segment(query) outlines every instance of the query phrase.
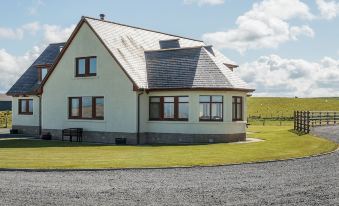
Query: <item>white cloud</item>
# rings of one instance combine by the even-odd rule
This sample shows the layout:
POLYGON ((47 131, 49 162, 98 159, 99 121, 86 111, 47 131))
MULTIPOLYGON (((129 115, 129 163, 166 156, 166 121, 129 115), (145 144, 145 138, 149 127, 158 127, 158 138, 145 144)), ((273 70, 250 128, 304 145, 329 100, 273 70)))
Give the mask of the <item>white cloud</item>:
POLYGON ((31 6, 27 8, 29 16, 30 15, 35 15, 37 14, 39 9, 44 5, 44 2, 41 0, 33 0, 33 2, 31 6))
POLYGON ((0 27, 0 39, 22 39, 24 34, 24 31, 20 28, 14 29, 10 28, 0 27))
POLYGON ((0 49, 0 93, 5 93, 15 82, 21 75, 38 56, 42 51, 40 47, 35 47, 21 56, 16 56, 9 53, 4 49, 0 49))
POLYGON ((263 0, 262 2, 254 4, 251 10, 247 12, 243 15, 238 17, 236 23, 238 27, 230 30, 204 34, 203 39, 207 42, 212 44, 219 48, 227 48, 234 49, 240 52, 243 52, 249 49, 270 48, 275 48, 285 42, 292 40, 296 40, 298 36, 303 35, 312 37, 314 34, 313 30, 308 25, 296 26, 290 26, 288 21, 295 18, 306 20, 310 20, 315 17, 311 14, 307 5, 299 0, 263 0))
POLYGON ((41 26, 39 22, 30 22, 32 23, 28 23, 22 26, 21 28, 26 31, 33 35, 35 35, 37 31, 38 32, 41 28, 41 26))
POLYGON ((12 28, 0 27, 0 39, 7 39, 20 40, 24 38, 26 32, 30 33, 31 35, 35 35, 37 31, 41 29, 41 27, 39 23, 37 22, 32 22, 25 24, 17 28, 12 28))
POLYGON ((263 56, 252 62, 241 65, 236 71, 243 79, 256 89, 255 96, 290 96, 309 97, 332 96, 339 96, 339 89, 338 91, 339 83, 339 61, 328 57, 325 57, 321 60, 317 62, 311 62, 301 59, 286 59, 276 55, 271 55, 267 56, 263 56))
POLYGON ((29 28, 31 32, 35 32, 39 30, 43 30, 43 37, 39 44, 28 51, 23 55, 18 55, 18 56, 11 54, 4 49, 0 49, 0 93, 6 92, 16 81, 22 74, 34 61, 42 52, 46 47, 49 43, 62 42, 66 41, 75 27, 74 25, 69 26, 64 28, 60 26, 52 25, 40 25, 37 23, 30 23, 32 24, 27 24, 23 27, 29 28))
POLYGON ((316 3, 320 12, 321 18, 327 19, 329 20, 335 18, 339 13, 339 2, 338 2, 331 0, 316 0, 316 3))
POLYGON ((290 38, 294 40, 297 40, 297 37, 301 35, 309 36, 310 37, 314 37, 315 33, 314 32, 309 26, 305 25, 304 25, 300 27, 294 27, 296 26, 290 27, 290 38))
POLYGON ((55 42, 61 42, 66 41, 74 29, 76 25, 72 25, 68 27, 64 28, 60 26, 54 25, 49 25, 47 24, 43 26, 44 34, 44 42, 48 43, 55 42))
POLYGON ((198 4, 199 6, 206 5, 219 5, 224 3, 224 0, 184 0, 184 3, 187 4, 198 4))

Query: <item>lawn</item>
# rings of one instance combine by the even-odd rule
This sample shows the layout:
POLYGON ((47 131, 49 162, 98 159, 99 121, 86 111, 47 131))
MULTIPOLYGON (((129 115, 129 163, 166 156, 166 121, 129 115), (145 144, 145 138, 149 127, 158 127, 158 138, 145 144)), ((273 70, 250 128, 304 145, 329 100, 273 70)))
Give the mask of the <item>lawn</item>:
POLYGON ((300 157, 332 151, 336 149, 338 145, 324 139, 306 135, 300 136, 288 131, 290 127, 284 126, 253 126, 248 130, 252 133, 248 136, 265 140, 266 141, 246 144, 236 144, 232 143, 226 144, 193 145, 185 146, 119 146, 64 142, 21 139, 0 139, 0 168, 33 168, 37 169, 48 168, 56 168, 60 169, 71 168, 124 168, 157 167, 195 166, 218 165, 269 160, 284 159, 295 157, 300 157))

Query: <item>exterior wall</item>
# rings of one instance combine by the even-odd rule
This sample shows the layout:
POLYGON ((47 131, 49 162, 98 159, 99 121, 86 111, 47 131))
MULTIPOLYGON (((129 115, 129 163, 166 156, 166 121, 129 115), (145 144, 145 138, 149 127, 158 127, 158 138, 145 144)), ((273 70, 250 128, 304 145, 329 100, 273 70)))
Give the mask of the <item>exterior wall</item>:
POLYGON ((42 97, 42 125, 43 131, 49 131, 58 130, 60 135, 60 130, 66 128, 79 127, 84 129, 84 131, 108 132, 115 133, 136 133, 137 101, 137 93, 133 91, 133 85, 126 75, 92 31, 87 24, 83 24, 76 36, 45 85, 42 97), (78 120, 68 119, 68 97, 76 97, 79 96, 104 96, 104 120, 78 120), (93 77, 75 78, 75 58, 80 57, 85 57, 88 56, 97 56, 97 76, 93 77))
POLYGON ((14 129, 18 129, 20 133, 22 133, 30 135, 38 135, 39 133, 39 97, 35 96, 29 96, 27 97, 13 97, 12 100, 12 128, 14 129), (19 114, 18 101, 20 99, 33 99, 33 115, 21 115, 19 114))
MULTIPOLYGON (((127 138, 127 144, 136 144, 137 122, 137 92, 133 91, 133 84, 92 31, 87 24, 83 24, 77 35, 74 39, 45 85, 42 97, 42 126, 43 132, 50 132, 55 139, 60 139, 62 129, 66 128, 79 127, 84 129, 84 141, 114 143, 116 138, 127 138), (104 120, 80 120, 68 119, 68 97, 79 97, 82 96, 104 96, 105 106, 105 111, 104 120), (79 78, 75 77, 75 57, 97 56, 97 76, 93 77, 79 78)), ((246 121, 232 122, 232 96, 244 96, 244 121, 246 112, 246 93, 242 92, 210 91, 173 91, 171 92, 157 92, 145 93, 140 96, 140 135, 141 143, 147 144, 160 143, 168 144, 183 143, 198 143, 229 142, 243 140, 246 138, 246 121), (148 121, 149 107, 149 96, 189 96, 189 121, 185 122, 171 121, 148 121), (224 95, 223 122, 199 122, 199 95, 224 95)))
POLYGON ((141 132, 156 133, 202 134, 246 134, 246 121, 242 121, 232 122, 232 96, 242 96, 244 99, 243 106, 244 108, 243 119, 246 120, 246 93, 242 92, 219 91, 221 92, 213 91, 180 91, 178 92, 173 91, 169 92, 151 92, 148 94, 143 94, 141 97, 141 132), (149 96, 189 96, 189 121, 148 121, 149 107, 149 96), (223 122, 203 122, 199 121, 199 95, 221 95, 224 97, 223 110, 223 122))

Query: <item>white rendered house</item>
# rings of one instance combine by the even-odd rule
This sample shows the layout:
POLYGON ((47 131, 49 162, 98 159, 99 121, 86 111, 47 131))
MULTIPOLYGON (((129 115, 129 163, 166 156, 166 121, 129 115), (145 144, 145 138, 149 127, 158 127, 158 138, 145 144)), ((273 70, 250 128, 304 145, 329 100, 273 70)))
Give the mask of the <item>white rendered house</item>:
POLYGON ((116 138, 126 138, 128 144, 173 144, 227 142, 237 141, 246 139, 246 95, 254 90, 233 73, 234 65, 217 50, 201 41, 154 31, 83 16, 71 36, 66 43, 51 44, 13 86, 7 93, 13 97, 12 105, 13 109, 13 128, 17 129, 26 134, 35 135, 50 132, 55 139, 60 138, 62 129, 67 128, 84 128, 84 141, 114 143, 116 138))

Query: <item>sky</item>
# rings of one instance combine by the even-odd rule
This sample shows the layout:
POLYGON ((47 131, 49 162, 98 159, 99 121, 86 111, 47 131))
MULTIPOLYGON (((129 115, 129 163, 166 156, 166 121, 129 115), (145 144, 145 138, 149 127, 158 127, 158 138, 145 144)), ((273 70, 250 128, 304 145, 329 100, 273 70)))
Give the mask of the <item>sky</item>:
POLYGON ((339 96, 339 0, 207 0, 145 0, 141 1, 123 0, 80 0, 67 1, 63 0, 8 0, 1 3, 0 13, 0 93, 6 92, 41 53, 49 43, 65 42, 82 16, 98 17, 100 13, 104 13, 107 20, 184 36, 203 40, 207 44, 211 44, 232 61, 239 65, 235 72, 250 85, 256 89, 254 96, 314 97, 327 96, 339 96))

